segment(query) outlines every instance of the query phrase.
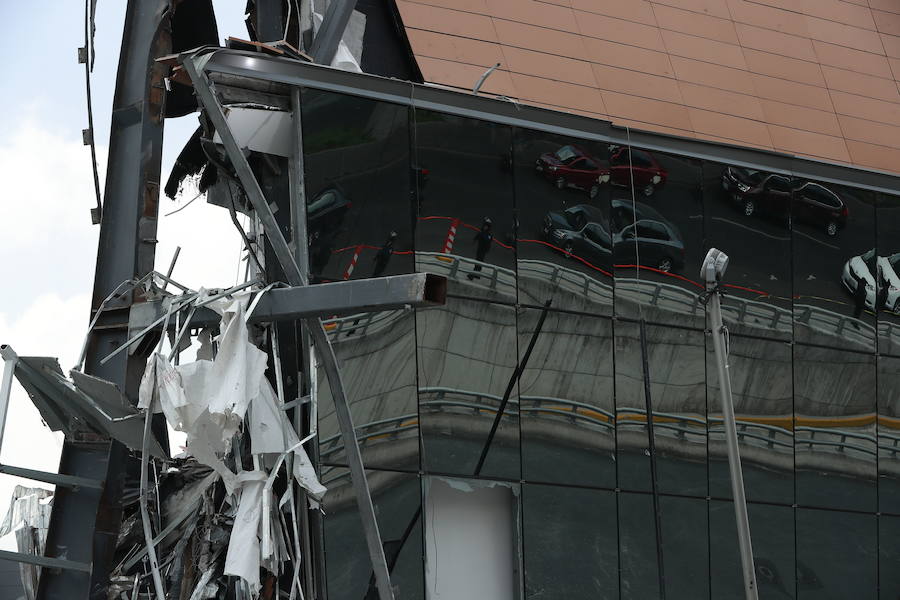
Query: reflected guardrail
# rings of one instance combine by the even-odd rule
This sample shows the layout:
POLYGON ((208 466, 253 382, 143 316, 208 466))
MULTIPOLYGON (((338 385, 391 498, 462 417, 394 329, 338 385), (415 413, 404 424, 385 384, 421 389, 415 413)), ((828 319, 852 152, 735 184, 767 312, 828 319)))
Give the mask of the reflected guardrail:
MULTIPOLYGON (((740 442, 762 448, 791 450, 805 447, 810 450, 834 452, 849 456, 858 455, 868 459, 881 451, 893 457, 900 457, 900 435, 883 432, 876 435, 836 428, 799 425, 783 427, 757 421, 765 417, 737 416, 738 438, 740 442)), ((576 425, 588 425, 609 431, 618 426, 644 429, 647 425, 646 409, 626 407, 617 409, 615 413, 593 405, 558 397, 536 396, 509 398, 506 411, 512 416, 532 414, 576 425)), ((489 393, 438 386, 419 388, 420 409, 467 415, 495 414, 502 400, 501 396, 489 393)), ((657 433, 693 443, 704 442, 707 437, 724 441, 723 419, 719 417, 704 418, 700 415, 653 411, 654 429, 657 433)), ((357 439, 361 447, 376 440, 397 439, 419 427, 419 413, 411 413, 356 426, 357 439)), ((343 448, 339 433, 320 440, 320 456, 325 460, 343 448)), ((848 416, 847 421, 859 422, 859 416, 848 416)), ((784 417, 771 417, 780 420, 784 417)))
MULTIPOLYGON (((616 278, 613 286, 579 271, 545 261, 519 260, 519 276, 550 283, 593 302, 611 304, 616 296, 650 307, 695 317, 703 316, 705 309, 696 293, 673 284, 639 278, 616 278)), ((877 329, 859 319, 809 304, 795 304, 793 310, 779 307, 769 303, 728 295, 722 307, 725 322, 791 334, 795 322, 804 324, 819 333, 833 335, 871 348, 878 337, 900 347, 900 326, 884 321, 878 321, 877 329)), ((418 251, 415 256, 425 269, 453 280, 514 297, 516 293, 516 271, 459 255, 418 251)), ((386 327, 403 312, 398 310, 387 313, 366 313, 322 321, 333 342, 372 333, 386 327)))

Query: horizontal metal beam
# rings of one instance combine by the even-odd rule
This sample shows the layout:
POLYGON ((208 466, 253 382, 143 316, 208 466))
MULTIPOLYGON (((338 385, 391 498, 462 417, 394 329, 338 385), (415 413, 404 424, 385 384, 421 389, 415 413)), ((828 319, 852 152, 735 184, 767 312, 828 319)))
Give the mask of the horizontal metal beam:
POLYGON ((93 479, 76 476, 54 473, 13 466, 10 465, 0 464, 0 473, 55 485, 75 489, 84 488, 103 489, 103 482, 93 479))
MULTIPOLYGON (((389 310, 400 308, 445 304, 447 281, 445 277, 429 273, 414 273, 393 276, 318 284, 310 286, 275 288, 268 291, 260 300, 248 321, 252 323, 295 320, 313 317, 326 317, 389 310)), ((143 330, 166 314, 161 300, 133 306, 129 322, 129 330, 136 332, 143 330)), ((190 327, 205 327, 218 325, 220 316, 210 309, 197 309, 191 319, 190 327)), ((174 317, 169 320, 170 328, 174 328, 174 317)))
POLYGON ((206 55, 203 68, 213 74, 229 74, 231 85, 238 85, 241 77, 251 86, 263 82, 320 89, 520 127, 549 132, 565 136, 618 144, 631 143, 638 147, 776 172, 792 173, 800 177, 845 184, 896 195, 898 184, 898 174, 732 144, 687 138, 621 127, 611 122, 537 107, 508 100, 476 95, 455 90, 330 68, 306 62, 228 49, 218 49, 206 55))
POLYGON ((73 570, 82 572, 91 573, 91 565, 86 563, 23 553, 0 550, 0 560, 5 560, 13 562, 32 564, 53 569, 73 570))

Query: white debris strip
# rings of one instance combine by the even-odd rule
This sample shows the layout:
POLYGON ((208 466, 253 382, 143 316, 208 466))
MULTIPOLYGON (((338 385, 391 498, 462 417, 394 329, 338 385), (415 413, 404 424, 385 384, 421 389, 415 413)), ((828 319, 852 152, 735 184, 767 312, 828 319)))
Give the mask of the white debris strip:
MULTIPOLYGON (((246 318, 250 294, 245 292, 229 300, 221 299, 206 305, 221 315, 220 334, 215 340, 218 350, 211 359, 201 359, 174 366, 164 354, 157 352, 150 356, 140 387, 138 408, 146 409, 152 405, 163 414, 171 427, 186 434, 187 455, 213 470, 223 481, 227 502, 236 509, 222 574, 240 577, 253 598, 260 592, 260 566, 278 572, 286 559, 299 560, 299 556, 292 556, 278 511, 283 509, 284 502, 273 502, 272 484, 286 455, 292 455, 293 479, 314 498, 320 499, 325 492, 294 428, 281 408, 276 394, 266 375, 267 355, 253 344, 246 318), (255 469, 242 472, 240 455, 234 457, 235 471, 226 464, 226 457, 232 449, 235 436, 242 431, 248 438, 255 469)), ((202 302, 210 295, 201 289, 196 302, 202 302)), ((212 353, 197 353, 207 357, 212 353)))

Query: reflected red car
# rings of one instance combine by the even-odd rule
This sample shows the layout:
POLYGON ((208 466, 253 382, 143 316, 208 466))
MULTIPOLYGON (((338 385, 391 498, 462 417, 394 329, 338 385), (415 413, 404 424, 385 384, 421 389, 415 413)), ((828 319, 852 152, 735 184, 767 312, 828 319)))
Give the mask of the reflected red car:
POLYGON ((631 187, 633 182, 634 188, 646 197, 652 196, 654 192, 666 182, 668 174, 651 153, 632 147, 630 159, 627 147, 615 146, 610 146, 610 179, 613 184, 627 187, 631 187))
POLYGON ((535 170, 561 189, 568 187, 584 190, 589 192, 591 199, 599 193, 599 186, 609 180, 610 176, 609 170, 603 167, 600 162, 575 145, 566 145, 551 153, 544 153, 536 160, 535 170))

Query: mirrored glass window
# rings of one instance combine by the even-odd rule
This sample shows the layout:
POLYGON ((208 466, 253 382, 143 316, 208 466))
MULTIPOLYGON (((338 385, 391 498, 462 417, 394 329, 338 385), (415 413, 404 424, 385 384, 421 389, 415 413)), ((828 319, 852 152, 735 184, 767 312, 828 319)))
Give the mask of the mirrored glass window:
MULTIPOLYGON (((794 516, 791 507, 749 503, 748 509, 755 570, 760 599, 795 598, 794 516)), ((744 598, 744 586, 733 502, 712 500, 710 504, 709 522, 712 598, 744 598)))
MULTIPOLYGON (((728 351, 728 361, 739 446, 746 496, 748 500, 792 504, 794 495, 793 390, 791 346, 787 343, 756 338, 731 336, 728 351)), ((708 350, 709 456, 710 496, 730 499, 732 495, 716 357, 709 342, 708 350)))
POLYGON ((794 345, 794 380, 796 495, 797 505, 874 511, 876 506, 876 434, 875 430, 876 388, 874 355, 799 345, 794 345))
POLYGON ((706 499, 681 498, 660 496, 662 527, 657 537, 651 494, 619 493, 619 544, 621 577, 621 600, 641 600, 660 597, 660 579, 664 580, 666 599, 692 600, 709 597, 709 556, 706 499), (660 561, 664 577, 660 578, 660 561))
POLYGON ((619 321, 615 325, 615 365, 618 485, 622 489, 645 491, 652 490, 650 454, 646 403, 648 390, 652 405, 658 479, 658 488, 661 492, 706 497, 707 491, 706 363, 703 332, 658 326, 646 326, 643 351, 639 324, 619 321), (645 376, 644 355, 649 376, 645 376))
POLYGON ((422 431, 423 465, 426 471, 464 476, 520 478, 518 389, 514 378, 517 356, 516 310, 511 306, 460 298, 450 298, 445 306, 416 309, 416 328, 418 343, 418 373, 420 421, 422 431), (498 421, 496 415, 505 401, 505 407, 498 421), (492 436, 495 420, 497 425, 492 436))
POLYGON ((879 598, 887 600, 896 598, 900 598, 900 571, 897 567, 900 562, 900 518, 891 516, 881 515, 879 519, 879 534, 878 538, 879 548, 879 598))
POLYGON ((414 268, 409 137, 409 109, 402 106, 318 90, 304 89, 302 97, 306 199, 310 270, 313 281, 335 281, 412 272, 414 268))
MULTIPOLYGON (((367 477, 395 593, 397 598, 416 600, 425 599, 422 565, 421 489, 418 476, 386 471, 367 471, 367 477)), ((328 593, 328 598, 334 600, 346 598, 377 598, 371 563, 348 469, 338 467, 322 478, 322 483, 329 488, 322 502, 325 513, 324 526, 325 565, 328 593)))
POLYGON ((562 483, 615 488, 615 411, 613 391, 612 323, 608 319, 548 311, 542 323, 542 311, 538 309, 520 309, 518 316, 520 359, 525 364, 519 383, 524 478, 529 481, 562 483), (533 341, 533 349, 525 363, 525 356, 533 341))
POLYGON ((643 315, 647 320, 703 328, 705 311, 696 296, 702 290, 697 274, 705 253, 703 233, 703 204, 701 194, 701 170, 699 162, 683 157, 633 148, 629 154, 628 148, 612 146, 609 155, 611 178, 610 198, 611 232, 613 237, 616 286, 616 313, 621 316, 636 317, 643 315))
MULTIPOLYGON (((880 194, 877 211, 878 247, 877 255, 874 259, 877 291, 875 306, 878 317, 878 330, 879 352, 900 357, 900 196, 880 194)), ((872 264, 873 260, 869 259, 868 264, 872 264)))
MULTIPOLYGON (((357 314, 327 319, 323 323, 341 368, 342 378, 364 464, 368 467, 416 471, 419 467, 418 409, 416 386, 415 318, 412 310, 397 310, 357 314)), ((328 381, 320 364, 318 370, 318 404, 320 460, 323 464, 346 465, 346 455, 328 381)))
POLYGON ((512 159, 512 133, 509 127, 488 122, 416 109, 415 114, 415 139, 412 169, 416 188, 416 269, 449 277, 449 293, 514 302, 516 298, 516 222, 514 213, 512 159))
POLYGON ((609 228, 609 171, 606 146, 599 143, 572 139, 536 131, 517 129, 515 133, 515 188, 517 213, 519 225, 518 248, 519 303, 542 306, 549 299, 556 309, 568 309, 597 314, 611 314, 613 299, 612 256, 612 238, 609 228))
POLYGON ((795 178, 792 182, 792 214, 794 282, 794 340, 833 347, 873 351, 876 345, 874 309, 876 300, 875 219, 875 194, 853 188, 795 178))
POLYGON ((880 511, 900 515, 900 357, 878 356, 878 413, 877 417, 878 443, 878 467, 879 475, 878 490, 880 511))
POLYGON ((797 584, 797 600, 843 600, 849 598, 876 598, 876 573, 878 556, 876 548, 877 530, 876 517, 872 515, 826 510, 796 509, 797 584))
POLYGON ((527 600, 536 600, 550 597, 576 599, 601 598, 618 598, 618 553, 615 492, 530 484, 523 487, 523 541, 525 584, 525 596, 527 600))
POLYGON ((722 299, 723 320, 733 332, 789 339, 792 333, 791 294, 791 236, 789 223, 791 200, 789 177, 734 165, 703 162, 703 194, 705 213, 705 230, 707 245, 723 251, 729 256, 728 268, 723 282, 727 293, 722 299))

